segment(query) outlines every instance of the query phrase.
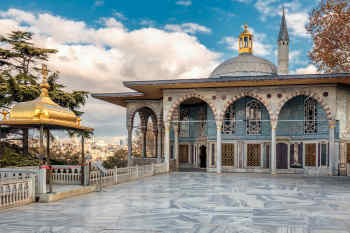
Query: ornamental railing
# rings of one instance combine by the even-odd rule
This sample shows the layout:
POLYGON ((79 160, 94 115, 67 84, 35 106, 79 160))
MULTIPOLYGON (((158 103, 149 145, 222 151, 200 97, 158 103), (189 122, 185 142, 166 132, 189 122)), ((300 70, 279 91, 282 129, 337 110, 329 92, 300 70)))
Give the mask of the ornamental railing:
POLYGON ((107 169, 103 171, 98 170, 94 171, 90 171, 89 180, 89 184, 96 184, 109 185, 122 183, 137 179, 167 172, 167 167, 166 163, 160 163, 158 164, 153 164, 141 166, 137 166, 122 168, 107 169))
POLYGON ((79 165, 56 165, 52 166, 52 180, 53 184, 60 184, 73 185, 77 185, 81 184, 81 166, 79 165))
POLYGON ((0 180, 0 208, 6 208, 23 205, 30 203, 35 201, 35 176, 24 177, 17 176, 17 178, 5 179, 0 180))
MULTIPOLYGON (((224 119, 222 123, 222 127, 221 131, 224 138, 238 139, 247 138, 245 139, 256 138, 266 139, 271 136, 271 120, 250 120, 246 119, 242 120, 234 120, 224 119)), ((279 136, 284 136, 300 138, 327 138, 329 134, 329 127, 328 120, 318 119, 320 120, 278 120, 277 124, 276 135, 279 136)), ((204 136, 211 138, 215 138, 217 133, 216 130, 216 121, 211 120, 198 121, 195 120, 191 121, 171 121, 171 138, 174 139, 174 126, 178 127, 180 140, 189 140, 204 136)), ((339 123, 337 120, 335 135, 337 139, 339 136, 339 123)))
MULTIPOLYGON (((52 169, 52 179, 54 184, 81 184, 81 170, 80 166, 53 166, 50 168, 42 168, 34 167, 29 170, 24 170, 20 168, 0 168, 0 209, 27 204, 35 201, 35 198, 41 194, 46 193, 46 178, 47 174, 46 169, 52 169)), ((122 168, 108 169, 100 169, 95 168, 85 175, 88 179, 88 184, 93 185, 97 185, 99 184, 104 186, 122 183, 154 175, 168 172, 166 163, 159 163, 147 165, 122 168)))

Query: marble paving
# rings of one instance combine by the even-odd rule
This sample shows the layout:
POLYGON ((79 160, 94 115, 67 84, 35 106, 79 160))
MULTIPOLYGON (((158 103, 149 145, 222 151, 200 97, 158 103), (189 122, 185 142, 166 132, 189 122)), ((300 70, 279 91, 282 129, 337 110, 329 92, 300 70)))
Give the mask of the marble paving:
POLYGON ((223 174, 193 173, 187 172, 156 176, 133 182, 118 185, 105 188, 103 192, 97 192, 52 203, 44 204, 33 204, 8 210, 0 211, 0 232, 12 233, 17 232, 58 233, 110 233, 114 232, 123 233, 181 233, 199 232, 208 233, 350 233, 350 177, 305 177, 293 175, 284 175, 274 176, 258 174, 223 174))

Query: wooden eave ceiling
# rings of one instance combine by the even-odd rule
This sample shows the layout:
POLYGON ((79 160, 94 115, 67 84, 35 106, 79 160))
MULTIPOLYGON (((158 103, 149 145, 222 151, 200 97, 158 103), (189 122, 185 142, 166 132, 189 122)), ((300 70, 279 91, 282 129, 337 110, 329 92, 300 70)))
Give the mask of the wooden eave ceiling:
POLYGON ((350 77, 343 76, 345 77, 332 77, 326 78, 322 77, 318 78, 302 78, 304 79, 297 78, 283 79, 247 80, 238 80, 234 81, 230 80, 229 81, 223 80, 224 81, 219 80, 207 82, 182 82, 151 84, 145 82, 145 84, 139 83, 141 84, 126 84, 125 86, 129 88, 145 94, 142 96, 134 96, 106 97, 94 97, 114 104, 122 106, 126 106, 128 100, 158 100, 162 98, 162 91, 165 89, 185 89, 208 88, 240 87, 265 86, 305 85, 326 84, 343 84, 350 85, 350 77))

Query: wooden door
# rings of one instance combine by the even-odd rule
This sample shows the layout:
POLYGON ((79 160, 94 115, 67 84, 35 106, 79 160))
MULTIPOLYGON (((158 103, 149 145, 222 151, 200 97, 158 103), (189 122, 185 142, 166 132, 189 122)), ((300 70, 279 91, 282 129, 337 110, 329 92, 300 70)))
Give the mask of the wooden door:
POLYGON ((190 162, 188 160, 188 145, 180 145, 179 156, 179 163, 186 163, 190 162))
POLYGON ((276 146, 276 168, 279 169, 288 169, 288 145, 285 143, 278 143, 276 146))
POLYGON ((265 149, 265 168, 270 168, 270 154, 271 146, 270 144, 266 144, 265 149))
POLYGON ((305 166, 314 167, 316 166, 316 144, 312 143, 307 143, 309 144, 305 144, 305 166))
POLYGON ((260 167, 260 165, 261 159, 260 161, 261 155, 261 145, 259 144, 247 144, 247 166, 250 167, 260 167))
POLYGON ((346 146, 346 153, 347 151, 346 156, 346 161, 349 165, 350 163, 350 143, 347 143, 346 146))
POLYGON ((233 167, 234 165, 234 144, 222 144, 222 166, 229 166, 233 167))

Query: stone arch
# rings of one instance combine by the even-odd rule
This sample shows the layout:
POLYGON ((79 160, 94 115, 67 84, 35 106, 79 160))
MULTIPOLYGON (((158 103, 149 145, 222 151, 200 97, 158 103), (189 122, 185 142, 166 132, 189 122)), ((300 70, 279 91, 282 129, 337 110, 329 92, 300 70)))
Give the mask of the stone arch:
POLYGON ((239 99, 245 97, 250 97, 255 99, 259 101, 263 104, 267 111, 269 115, 270 121, 272 118, 272 110, 269 104, 267 104, 266 100, 259 95, 249 92, 242 92, 238 95, 234 96, 226 101, 224 105, 223 111, 221 112, 220 113, 219 117, 218 117, 221 123, 223 121, 224 115, 228 107, 233 103, 239 99))
POLYGON ((329 106, 328 105, 324 100, 324 99, 317 94, 310 91, 298 91, 294 93, 286 96, 281 100, 277 106, 275 111, 273 114, 273 119, 278 120, 280 113, 283 107, 287 102, 295 97, 303 95, 315 99, 323 108, 326 114, 329 123, 334 120, 332 116, 332 113, 329 106))
POLYGON ((158 125, 159 115, 158 117, 156 113, 150 106, 146 105, 143 105, 133 110, 129 113, 128 119, 128 123, 129 127, 133 128, 134 118, 137 112, 138 113, 139 111, 139 115, 140 117, 142 122, 147 124, 149 116, 150 117, 151 117, 152 122, 153 130, 155 133, 158 129, 158 125))
POLYGON ((188 99, 193 98, 197 98, 203 101, 208 104, 208 105, 211 109, 214 115, 215 120, 217 120, 217 111, 214 105, 210 99, 206 97, 196 93, 189 93, 179 98, 173 103, 168 112, 167 116, 167 120, 168 124, 172 119, 177 120, 178 120, 178 114, 173 114, 177 112, 178 112, 178 108, 182 102, 188 99))

